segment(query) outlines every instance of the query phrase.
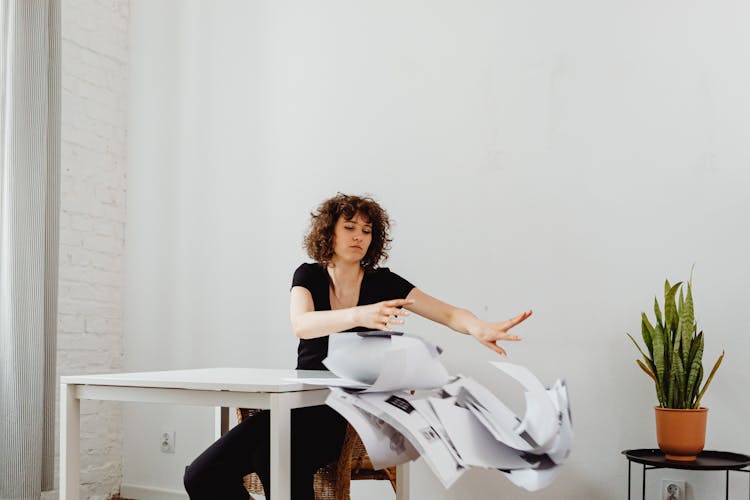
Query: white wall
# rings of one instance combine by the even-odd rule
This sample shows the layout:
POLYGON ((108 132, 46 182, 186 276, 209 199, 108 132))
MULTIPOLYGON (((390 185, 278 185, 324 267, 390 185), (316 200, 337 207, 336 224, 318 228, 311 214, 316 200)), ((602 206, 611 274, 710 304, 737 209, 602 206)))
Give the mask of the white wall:
MULTIPOLYGON (((61 191, 58 332, 58 375, 123 371, 123 269, 126 173, 128 46, 128 0, 64 0, 61 5, 62 49, 62 80, 61 191)), ((81 407, 82 417, 81 466, 82 498, 105 499, 118 491, 122 480, 122 416, 118 403, 83 401, 81 407)))
MULTIPOLYGON (((429 293, 499 321, 531 307, 536 315, 517 330, 525 341, 509 346, 510 360, 526 365, 547 382, 563 376, 570 386, 577 437, 573 458, 554 485, 533 498, 622 498, 626 485, 625 448, 654 447, 652 386, 634 363, 635 353, 624 332, 638 333, 640 312, 649 310, 665 279, 685 280, 694 262, 697 321, 707 334, 706 365, 725 348, 728 356, 704 402, 711 408, 707 448, 750 451, 746 421, 750 403, 736 394, 750 382, 746 368, 750 344, 743 328, 750 239, 745 231, 749 202, 750 67, 750 34, 744 25, 750 6, 737 2, 392 2, 176 2, 132 1, 125 343, 126 369, 141 370, 217 366, 294 366, 296 344, 288 324, 288 290, 293 270, 305 257, 300 246, 310 209, 337 191, 375 194, 396 221, 391 267, 429 293)), ((182 468, 210 442, 211 412, 185 408, 131 407, 126 411, 124 483, 144 487, 180 490, 182 468), (162 429, 177 429, 177 454, 159 454, 157 437, 162 429)), ((449 370, 477 377, 510 399, 519 397, 484 362, 497 359, 475 341, 414 318, 410 329, 443 345, 449 370)), ((531 498, 494 472, 472 471, 451 490, 444 492, 423 464, 416 466, 413 491, 416 498, 531 498)), ((651 492, 662 475, 689 478, 691 498, 710 498, 723 487, 720 476, 652 472, 651 492)), ((383 490, 359 487, 360 498, 378 498, 383 490)), ((736 481, 736 499, 745 496, 745 479, 736 481)))

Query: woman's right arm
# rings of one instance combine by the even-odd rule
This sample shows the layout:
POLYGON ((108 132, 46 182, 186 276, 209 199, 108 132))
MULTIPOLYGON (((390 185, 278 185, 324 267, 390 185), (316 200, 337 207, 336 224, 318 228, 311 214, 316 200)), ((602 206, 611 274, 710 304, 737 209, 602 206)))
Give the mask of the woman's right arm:
POLYGON ((408 315, 408 311, 399 307, 412 304, 413 300, 401 299, 391 300, 368 305, 335 310, 321 311, 315 311, 312 295, 307 288, 300 286, 294 286, 291 291, 290 308, 290 319, 296 338, 311 339, 325 336, 335 332, 341 332, 359 326, 381 330, 389 330, 388 325, 404 323, 397 317, 408 315))

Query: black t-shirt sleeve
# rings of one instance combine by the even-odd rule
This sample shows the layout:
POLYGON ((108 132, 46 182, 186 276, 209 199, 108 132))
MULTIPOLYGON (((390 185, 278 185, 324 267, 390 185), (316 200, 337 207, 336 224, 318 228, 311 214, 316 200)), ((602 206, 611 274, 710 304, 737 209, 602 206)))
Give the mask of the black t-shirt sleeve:
POLYGON ((292 283, 291 287, 300 286, 312 291, 314 287, 313 284, 314 283, 312 270, 309 264, 301 264, 295 271, 293 276, 292 283))
POLYGON ((383 290, 387 290, 387 293, 394 298, 406 298, 407 296, 415 286, 409 281, 397 274, 392 272, 389 268, 381 268, 379 271, 383 290))
POLYGON ((309 291, 312 297, 316 311, 330 309, 330 305, 328 295, 328 288, 329 288, 327 272, 320 265, 306 263, 299 266, 294 273, 292 281, 292 287, 298 286, 303 287, 309 291))

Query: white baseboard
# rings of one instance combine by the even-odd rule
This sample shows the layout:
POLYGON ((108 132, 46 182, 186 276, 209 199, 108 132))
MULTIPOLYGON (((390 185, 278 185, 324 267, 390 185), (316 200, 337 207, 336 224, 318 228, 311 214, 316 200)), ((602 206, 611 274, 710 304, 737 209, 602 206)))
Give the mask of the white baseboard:
POLYGON ((188 500, 188 494, 184 491, 160 488, 129 484, 122 484, 120 495, 125 498, 139 500, 188 500))
MULTIPOLYGON (((188 500, 188 494, 183 490, 177 490, 143 486, 130 484, 122 484, 120 495, 125 498, 137 500, 188 500)), ((253 495, 254 500, 263 500, 264 497, 253 495)))
MULTIPOLYGON (((120 495, 125 498, 137 500, 189 500, 187 493, 183 490, 168 489, 123 483, 121 487, 120 495)), ((393 498, 393 493, 389 481, 353 481, 351 487, 352 497, 363 498, 393 498)), ((265 500, 265 496, 253 495, 253 500, 265 500)), ((57 496, 50 498, 42 498, 42 500, 56 500, 57 496)))

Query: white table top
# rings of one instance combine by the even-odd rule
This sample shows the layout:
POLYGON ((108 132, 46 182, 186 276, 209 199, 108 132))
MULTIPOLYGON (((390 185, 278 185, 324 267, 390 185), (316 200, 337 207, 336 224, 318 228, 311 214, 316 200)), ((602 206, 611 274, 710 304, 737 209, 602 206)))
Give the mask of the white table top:
POLYGON ((329 371, 270 369, 252 368, 205 368, 203 369, 173 370, 168 371, 101 374, 62 376, 61 383, 70 384, 112 386, 209 390, 218 390, 252 392, 285 392, 321 389, 325 387, 309 385, 286 380, 290 378, 317 377, 315 378, 334 377, 329 371))

